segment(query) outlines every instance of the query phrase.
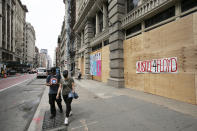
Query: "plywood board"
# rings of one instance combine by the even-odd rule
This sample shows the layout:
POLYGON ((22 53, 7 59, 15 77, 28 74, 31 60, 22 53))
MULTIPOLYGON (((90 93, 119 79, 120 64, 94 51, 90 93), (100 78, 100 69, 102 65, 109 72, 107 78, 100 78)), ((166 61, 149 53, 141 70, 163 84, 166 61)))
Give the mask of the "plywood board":
POLYGON ((82 58, 78 58, 78 70, 79 68, 83 77, 85 72, 84 69, 84 57, 80 57, 82 58))
MULTIPOLYGON (((197 47, 197 13, 194 13, 193 16, 193 28, 194 42, 195 46, 197 47)), ((195 66, 196 71, 195 69, 195 81, 196 95, 196 105, 197 103, 197 63, 195 66)), ((197 52, 197 50, 194 51, 197 52)))
MULTIPOLYGON (((101 76, 92 76, 93 80, 101 81, 102 79, 102 73, 101 71, 101 76)), ((93 52, 90 53, 90 55, 97 54, 98 52, 102 52, 102 49, 98 49, 100 50, 97 50, 93 52)), ((101 58, 101 64, 102 66, 102 56, 101 58)), ((101 55, 102 55, 102 54, 101 53, 101 55)), ((101 68, 102 68, 103 67, 101 67, 101 68)))
POLYGON ((197 23, 197 17, 194 21, 194 14, 187 16, 147 32, 124 41, 124 67, 125 87, 131 88, 158 95, 194 104, 196 104, 196 95, 195 74, 197 71, 197 46, 196 42, 197 36, 194 28, 194 24, 197 23), (136 61, 142 61, 154 59, 167 58, 171 57, 177 57, 178 61, 178 74, 136 74, 136 61))
POLYGON ((102 48, 102 82, 105 82, 106 83, 109 78, 110 66, 110 60, 109 56, 110 52, 109 49, 109 45, 105 46, 102 48))

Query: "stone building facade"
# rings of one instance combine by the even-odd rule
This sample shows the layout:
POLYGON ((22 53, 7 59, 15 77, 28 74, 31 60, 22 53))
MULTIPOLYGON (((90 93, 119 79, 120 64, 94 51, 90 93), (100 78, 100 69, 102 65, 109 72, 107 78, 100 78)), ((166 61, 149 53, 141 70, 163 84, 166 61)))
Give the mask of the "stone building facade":
POLYGON ((34 68, 36 68, 40 67, 39 63, 40 59, 39 51, 38 47, 35 46, 35 55, 34 68))
POLYGON ((55 49, 55 51, 54 62, 53 63, 55 67, 60 67, 60 50, 58 45, 55 49))
POLYGON ((194 104, 197 104, 197 69, 196 71, 197 59, 196 53, 197 45, 197 27, 196 29, 197 21, 197 0, 111 0, 80 0, 76 1, 76 14, 76 21, 73 29, 78 37, 75 37, 75 46, 76 50, 75 61, 76 72, 79 68, 84 78, 105 82, 112 86, 121 88, 124 87, 130 88, 182 101, 194 104))
POLYGON ((61 32, 59 36, 58 37, 58 47, 60 52, 59 56, 60 54, 59 62, 60 60, 60 66, 61 70, 63 70, 67 69, 67 54, 66 41, 66 37, 64 36, 66 36, 65 21, 65 19, 62 24, 61 32))
POLYGON ((25 5, 22 4, 20 0, 0 0, 0 44, 0 60, 1 62, 12 61, 18 61, 22 63, 24 59, 23 60, 23 55, 25 40, 25 26, 26 12, 28 11, 25 5))
MULTIPOLYGON (((109 85, 112 85, 116 87, 124 87, 124 78, 123 55, 123 44, 124 35, 120 27, 121 23, 121 19, 125 13, 125 1, 117 0, 110 1, 104 0, 91 1, 89 0, 84 0, 80 5, 79 9, 77 13, 77 19, 74 28, 75 32, 82 38, 76 40, 77 55, 76 58, 76 68, 81 70, 83 77, 89 79, 93 79, 101 81, 107 81, 109 85), (92 76, 91 71, 90 73, 91 68, 91 64, 90 57, 95 53, 96 56, 100 54, 94 51, 101 49, 105 47, 105 53, 109 55, 108 58, 106 55, 106 64, 107 68, 102 72, 108 72, 105 76, 105 80, 101 80, 102 75, 96 76, 92 76)), ((100 53, 103 51, 99 51, 100 53)), ((82 1, 77 1, 80 2, 82 1)))
POLYGON ((22 63, 26 62, 25 61, 25 53, 24 55, 25 50, 26 32, 25 33, 26 18, 26 14, 28 11, 25 5, 22 4, 20 0, 16 0, 16 4, 15 19, 15 49, 16 59, 14 60, 19 61, 22 63))
POLYGON ((8 60, 12 60, 14 59, 15 47, 15 43, 14 38, 15 33, 14 32, 15 28, 14 24, 15 25, 15 6, 16 5, 15 1, 7 0, 1 0, 0 3, 0 35, 0 61, 3 62, 7 61, 8 60))
POLYGON ((27 65, 31 65, 31 67, 33 67, 35 60, 35 43, 36 39, 34 27, 29 23, 26 23, 26 27, 25 30, 26 34, 25 37, 26 35, 25 41, 26 39, 24 50, 24 58, 25 60, 24 59, 25 63, 29 64, 27 65))
POLYGON ((64 0, 65 8, 65 13, 64 20, 62 26, 61 32, 58 38, 58 47, 60 51, 60 64, 61 70, 65 70, 65 69, 70 71, 73 72, 75 71, 75 47, 74 43, 75 39, 76 36, 74 32, 73 27, 75 25, 76 13, 76 0, 64 0))
POLYGON ((40 58, 40 65, 39 63, 40 67, 44 67, 47 68, 48 64, 48 50, 46 49, 41 49, 40 52, 40 56, 39 54, 40 58))
POLYGON ((24 55, 25 63, 31 64, 32 65, 34 63, 35 59, 35 42, 36 40, 34 27, 29 23, 26 23, 25 32, 26 33, 25 38, 26 36, 25 41, 26 39, 25 43, 25 47, 24 50, 25 48, 24 55))
POLYGON ((57 42, 57 46, 55 51, 55 55, 56 59, 55 58, 56 61, 55 62, 57 67, 60 67, 61 65, 61 60, 60 62, 61 58, 61 53, 60 46, 60 42, 61 40, 59 35, 57 42))

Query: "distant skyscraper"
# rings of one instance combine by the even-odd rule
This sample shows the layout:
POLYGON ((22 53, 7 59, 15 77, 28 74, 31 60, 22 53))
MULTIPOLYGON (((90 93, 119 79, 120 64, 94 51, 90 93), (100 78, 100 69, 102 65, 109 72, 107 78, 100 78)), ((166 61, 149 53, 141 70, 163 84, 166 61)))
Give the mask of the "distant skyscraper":
POLYGON ((48 54, 48 50, 46 49, 42 49, 41 48, 40 53, 43 53, 47 55, 48 54))

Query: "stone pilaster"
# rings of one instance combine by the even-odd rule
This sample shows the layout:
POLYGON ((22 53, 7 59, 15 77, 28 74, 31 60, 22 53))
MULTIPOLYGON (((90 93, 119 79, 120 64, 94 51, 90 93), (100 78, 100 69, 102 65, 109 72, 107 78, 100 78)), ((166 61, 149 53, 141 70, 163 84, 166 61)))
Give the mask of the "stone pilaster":
POLYGON ((0 48, 0 61, 2 61, 2 50, 0 48))
POLYGON ((84 40, 85 38, 84 42, 86 46, 87 45, 89 44, 91 39, 92 39, 94 34, 93 25, 91 21, 92 20, 87 20, 85 27, 84 34, 84 40))
MULTIPOLYGON (((8 46, 9 44, 9 49, 7 50, 11 51, 11 43, 12 45, 11 40, 11 34, 12 32, 11 23, 12 25, 11 20, 11 8, 12 8, 10 5, 9 12, 9 17, 8 15, 9 19, 9 28, 8 26, 9 30, 9 41, 8 46)), ((9 4, 11 5, 11 3, 9 4)), ((10 0, 10 2, 11 2, 11 1, 10 0)))
POLYGON ((99 17, 97 12, 96 15, 96 36, 99 32, 99 17))
POLYGON ((15 22, 16 24, 16 18, 15 14, 16 16, 15 10, 16 6, 14 6, 13 9, 14 13, 13 11, 13 22, 12 20, 13 24, 13 30, 12 28, 13 34, 13 50, 14 54, 16 50, 15 51, 16 47, 16 43, 15 42, 16 36, 15 32, 17 32, 15 30, 16 26, 15 22))
POLYGON ((5 37, 4 35, 5 39, 5 49, 7 49, 7 2, 5 0, 5 15, 4 13, 5 17, 5 37))
POLYGON ((83 47, 84 43, 84 33, 82 29, 81 36, 81 47, 83 47))
MULTIPOLYGON (((4 15, 2 14, 2 0, 0 0, 0 49, 2 47, 2 15, 4 15)), ((1 60, 1 54, 0 54, 0 61, 3 61, 1 60)), ((1 52, 0 53, 1 53, 1 52)))
POLYGON ((108 26, 108 21, 107 8, 105 4, 103 4, 103 30, 105 30, 108 26))
POLYGON ((120 88, 124 87, 124 64, 123 45, 124 35, 122 31, 121 30, 121 20, 124 14, 125 10, 124 1, 120 0, 108 0, 109 5, 108 9, 109 13, 109 19, 110 23, 109 30, 110 35, 109 39, 110 47, 110 77, 108 80, 108 84, 111 86, 120 88))
POLYGON ((78 65, 79 67, 78 63, 79 65, 78 61, 79 55, 78 51, 80 47, 80 36, 76 35, 75 39, 75 43, 76 47, 74 48, 76 48, 75 61, 75 77, 77 77, 78 71, 78 65))
POLYGON ((85 45, 86 47, 84 55, 85 61, 85 78, 87 79, 91 79, 90 70, 90 56, 91 48, 89 47, 90 43, 90 41, 93 37, 93 25, 91 21, 92 20, 87 20, 87 21, 85 25, 85 32, 84 30, 85 34, 85 45))
POLYGON ((179 19, 181 14, 181 4, 179 0, 175 5, 175 14, 177 18, 175 19, 179 19))

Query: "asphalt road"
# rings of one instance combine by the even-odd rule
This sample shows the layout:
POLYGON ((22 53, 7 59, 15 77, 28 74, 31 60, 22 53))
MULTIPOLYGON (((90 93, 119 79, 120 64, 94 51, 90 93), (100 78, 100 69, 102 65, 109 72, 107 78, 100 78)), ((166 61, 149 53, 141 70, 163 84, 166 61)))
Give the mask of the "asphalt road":
POLYGON ((0 82, 0 92, 7 89, 8 88, 10 88, 20 83, 24 82, 28 80, 30 80, 34 78, 35 78, 35 74, 20 74, 22 75, 17 75, 12 77, 4 78, 2 79, 1 77, 0 82))
POLYGON ((9 82, 7 80, 7 85, 5 80, 0 80, 0 82, 1 82, 8 86, 6 86, 7 90, 0 91, 0 106, 1 104, 0 113, 0 130, 3 131, 23 131, 27 130, 35 112, 40 101, 40 99, 45 88, 45 79, 36 79, 36 75, 28 75, 24 76, 19 76, 16 78, 8 78, 9 82))

